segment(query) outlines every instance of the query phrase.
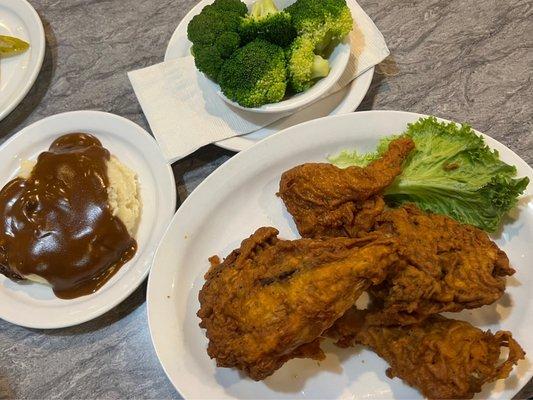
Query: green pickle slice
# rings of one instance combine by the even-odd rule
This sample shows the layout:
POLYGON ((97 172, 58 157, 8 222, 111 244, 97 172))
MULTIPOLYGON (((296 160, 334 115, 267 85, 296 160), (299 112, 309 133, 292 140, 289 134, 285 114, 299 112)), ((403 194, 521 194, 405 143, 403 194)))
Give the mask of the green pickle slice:
POLYGON ((17 38, 9 36, 0 35, 0 57, 12 56, 26 51, 29 47, 29 43, 17 38))

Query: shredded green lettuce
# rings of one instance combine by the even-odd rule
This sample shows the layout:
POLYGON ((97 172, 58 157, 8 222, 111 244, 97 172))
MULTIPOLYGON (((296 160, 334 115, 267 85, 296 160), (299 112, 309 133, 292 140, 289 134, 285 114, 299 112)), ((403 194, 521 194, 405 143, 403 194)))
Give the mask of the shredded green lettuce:
POLYGON ((355 150, 352 151, 346 150, 341 151, 338 155, 328 157, 329 162, 340 168, 346 168, 352 166, 364 167, 373 161, 381 157, 381 156, 388 148, 389 143, 401 135, 393 135, 381 139, 378 144, 377 150, 375 152, 363 153, 359 153, 355 150))
MULTIPOLYGON (((426 211, 447 215, 461 222, 473 225, 490 232, 497 230, 504 215, 517 204, 518 199, 529 183, 528 177, 516 179, 516 168, 501 161, 496 150, 491 150, 477 134, 467 124, 443 123, 439 122, 433 117, 427 117, 409 125, 403 134, 412 138, 416 148, 409 156, 404 165, 402 172, 384 192, 385 199, 389 205, 396 206, 406 202, 413 202, 426 211)), ((381 156, 396 135, 382 139, 375 152, 364 154, 346 151, 329 158, 330 162, 342 168, 350 166, 364 166, 381 156)))

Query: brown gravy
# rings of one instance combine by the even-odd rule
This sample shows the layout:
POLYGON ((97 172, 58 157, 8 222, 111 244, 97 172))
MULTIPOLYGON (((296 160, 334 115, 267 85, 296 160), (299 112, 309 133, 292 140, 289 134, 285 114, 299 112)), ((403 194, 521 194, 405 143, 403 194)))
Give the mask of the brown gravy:
POLYGON ((119 218, 112 215, 108 202, 107 188, 109 184, 106 163, 110 158, 110 154, 94 136, 82 133, 72 133, 60 137, 53 142, 48 151, 41 153, 29 179, 16 178, 8 183, 0 192, 0 272, 11 278, 20 279, 32 273, 46 279, 52 286, 54 292, 59 298, 70 299, 93 293, 103 285, 128 261, 134 256, 137 246, 135 239, 130 236, 125 226, 119 218))

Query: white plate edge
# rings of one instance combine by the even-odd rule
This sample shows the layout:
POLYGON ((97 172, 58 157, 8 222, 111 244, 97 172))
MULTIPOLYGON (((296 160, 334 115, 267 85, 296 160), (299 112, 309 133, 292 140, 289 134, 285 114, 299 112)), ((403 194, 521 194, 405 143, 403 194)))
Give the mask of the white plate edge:
MULTIPOLYGON (((35 20, 39 33, 39 37, 37 61, 30 75, 30 79, 26 83, 26 84, 20 92, 4 110, 0 112, 0 121, 4 119, 8 115, 19 105, 28 93, 34 84, 41 70, 44 59, 46 44, 44 29, 42 22, 38 14, 31 4, 26 0, 18 0, 29 9, 35 20)), ((32 47, 33 43, 29 43, 32 47)))

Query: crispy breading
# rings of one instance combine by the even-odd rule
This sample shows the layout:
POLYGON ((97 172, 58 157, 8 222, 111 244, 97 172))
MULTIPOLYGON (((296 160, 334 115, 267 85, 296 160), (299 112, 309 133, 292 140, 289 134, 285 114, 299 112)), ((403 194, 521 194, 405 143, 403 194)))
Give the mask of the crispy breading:
POLYGON ((365 323, 369 316, 366 312, 352 309, 336 322, 326 335, 335 339, 340 347, 348 347, 357 344, 368 346, 391 365, 386 374, 391 378, 398 377, 410 385, 420 390, 425 397, 432 399, 459 399, 472 398, 476 392, 480 392, 483 384, 507 377, 518 360, 524 359, 525 353, 509 332, 501 330, 495 334, 485 332, 463 321, 448 319, 439 315, 433 315, 420 324, 405 326, 376 326, 365 323), (503 348, 508 348, 507 360, 499 361, 503 348))
POLYGON ((361 343, 371 347, 391 364, 389 375, 400 377, 429 397, 444 398, 472 397, 484 383, 508 376, 513 366, 525 354, 508 332, 486 333, 464 322, 449 320, 436 314, 446 311, 459 311, 492 303, 501 297, 505 289, 505 277, 514 273, 504 252, 481 230, 457 222, 449 217, 423 212, 413 205, 404 205, 396 209, 387 208, 380 192, 400 174, 402 164, 414 146, 410 138, 402 137, 391 142, 382 157, 365 168, 352 167, 343 170, 329 164, 303 164, 282 174, 279 193, 304 239, 290 241, 277 239, 278 230, 271 228, 260 228, 222 262, 216 256, 211 258, 212 267, 205 276, 206 281, 199 295, 201 307, 198 316, 209 340, 208 353, 222 367, 236 367, 256 380, 265 379, 291 358, 302 357, 320 359, 324 357, 320 344, 321 337, 335 337, 340 345, 346 346, 361 343), (366 289, 371 293, 372 311, 359 312, 353 309, 356 300, 366 289), (509 347, 509 356, 503 364, 498 361, 502 347, 509 347))
POLYGON ((206 281, 198 296, 201 306, 198 314, 209 341, 207 352, 222 367, 235 367, 243 371, 255 380, 261 380, 270 375, 288 360, 295 357, 323 358, 317 338, 351 307, 364 290, 384 279, 389 266, 398 260, 394 246, 391 240, 355 239, 346 238, 285 240, 277 239, 278 230, 271 228, 260 228, 219 264, 218 257, 211 258, 212 266, 205 276, 206 281))
MULTIPOLYGON (((366 237, 379 238, 387 237, 396 241, 400 261, 390 268, 388 278, 380 284, 369 289, 374 300, 381 304, 382 312, 373 316, 375 324, 407 324, 419 322, 429 315, 445 312, 453 312, 480 307, 495 302, 503 295, 506 284, 505 277, 515 274, 506 255, 489 237, 485 232, 473 226, 462 224, 447 216, 423 212, 411 203, 397 208, 386 208, 381 197, 375 196, 362 203, 357 203, 359 211, 351 215, 350 230, 342 228, 342 232, 335 232, 331 229, 326 233, 338 236, 366 237)), ((328 217, 340 222, 340 215, 348 215, 346 207, 355 207, 355 203, 341 205, 341 209, 327 213, 328 217)), ((325 237, 325 231, 318 226, 319 236, 325 237)))
POLYGON ((506 254, 490 239, 486 233, 475 227, 460 223, 446 216, 426 213, 411 204, 399 208, 386 210, 377 220, 370 237, 380 238, 387 237, 396 240, 401 261, 390 273, 384 282, 370 289, 371 294, 382 304, 383 311, 372 316, 372 321, 376 324, 406 324, 419 322, 429 315, 447 311, 453 312, 480 307, 494 302, 503 295, 506 284, 506 277, 516 272, 510 267, 506 254))
POLYGON ((388 149, 381 158, 373 162, 364 168, 354 166, 342 169, 327 163, 309 163, 297 166, 283 173, 280 182, 279 195, 284 202, 289 212, 293 217, 300 233, 303 237, 340 236, 348 236, 355 237, 361 228, 361 223, 365 220, 355 218, 362 210, 366 212, 368 217, 376 216, 376 211, 368 212, 374 209, 378 212, 383 208, 383 201, 379 198, 363 207, 363 203, 379 194, 384 188, 391 184, 395 177, 400 174, 402 163, 414 147, 414 143, 409 137, 402 137, 391 142, 388 149))
POLYGON ((281 177, 279 194, 296 223, 299 232, 305 237, 363 237, 370 235, 376 238, 385 236, 396 239, 401 260, 392 270, 385 282, 371 290, 374 297, 383 303, 383 312, 375 317, 377 323, 413 323, 423 320, 426 316, 446 311, 457 311, 493 303, 502 296, 505 288, 505 277, 514 273, 505 254, 480 229, 462 224, 446 216, 424 213, 411 204, 395 209, 387 209, 379 193, 400 173, 403 160, 408 156, 414 145, 410 138, 402 137, 391 142, 383 156, 365 168, 354 167, 343 169, 327 164, 303 164, 285 172, 281 177))

